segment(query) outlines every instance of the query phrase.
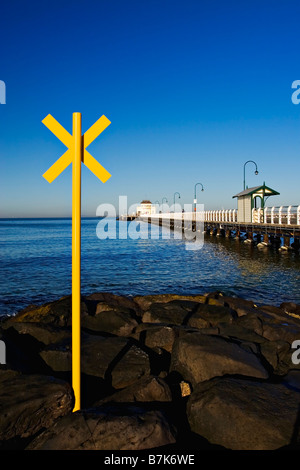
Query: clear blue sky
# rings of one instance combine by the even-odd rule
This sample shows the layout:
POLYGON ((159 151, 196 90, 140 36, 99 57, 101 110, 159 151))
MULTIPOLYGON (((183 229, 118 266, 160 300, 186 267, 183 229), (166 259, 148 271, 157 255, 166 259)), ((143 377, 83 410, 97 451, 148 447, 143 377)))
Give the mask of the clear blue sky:
POLYGON ((237 0, 58 0, 44 1, 2 0, 1 5, 0 28, 0 79, 5 81, 7 89, 7 105, 0 105, 1 217, 71 216, 71 166, 51 184, 41 177, 65 150, 64 145, 40 122, 49 112, 71 133, 72 112, 82 112, 84 132, 104 113, 112 123, 89 148, 90 153, 113 175, 104 185, 84 167, 82 177, 82 214, 94 216, 98 205, 104 203, 118 204, 118 195, 127 195, 129 205, 145 198, 155 201, 166 197, 172 203, 174 192, 180 191, 182 203, 192 203, 195 183, 202 182, 206 191, 196 194, 206 209, 236 208, 236 200, 231 197, 243 189, 243 165, 249 159, 257 161, 259 176, 254 175, 254 165, 246 166, 246 184, 250 187, 264 182, 281 193, 273 199, 274 205, 300 204, 299 178, 300 172, 300 106, 292 103, 292 81, 300 79, 300 4, 298 0, 241 1, 237 0))

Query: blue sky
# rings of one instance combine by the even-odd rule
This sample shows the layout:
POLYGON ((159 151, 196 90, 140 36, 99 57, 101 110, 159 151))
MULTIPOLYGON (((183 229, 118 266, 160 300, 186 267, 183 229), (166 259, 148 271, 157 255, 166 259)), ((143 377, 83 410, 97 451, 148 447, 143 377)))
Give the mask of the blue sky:
POLYGON ((100 203, 118 204, 118 195, 128 195, 128 205, 146 199, 161 201, 164 196, 172 203, 174 192, 180 192, 182 204, 192 203, 195 183, 201 182, 206 190, 196 194, 206 209, 236 208, 236 200, 231 197, 243 189, 243 165, 248 160, 255 160, 260 174, 254 175, 254 164, 246 166, 246 183, 249 187, 264 183, 281 193, 268 204, 280 205, 299 204, 300 106, 292 103, 292 81, 300 79, 299 45, 300 41, 300 4, 298 0, 277 1, 163 0, 76 0, 44 1, 2 0, 1 5, 0 30, 1 43, 0 79, 6 82, 6 105, 0 105, 1 217, 71 216, 71 166, 50 185, 41 175, 66 151, 64 145, 40 122, 49 112, 71 133, 72 112, 82 112, 83 133, 104 113, 112 123, 89 147, 89 151, 113 176, 104 185, 85 167, 82 172, 82 215, 94 216, 100 203))

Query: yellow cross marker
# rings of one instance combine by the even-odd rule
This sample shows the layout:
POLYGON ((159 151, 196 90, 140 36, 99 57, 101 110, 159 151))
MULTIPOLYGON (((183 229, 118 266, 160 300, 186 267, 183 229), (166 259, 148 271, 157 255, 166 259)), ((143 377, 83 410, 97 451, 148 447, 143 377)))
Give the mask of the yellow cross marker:
POLYGON ((80 308, 81 296, 80 291, 81 287, 80 283, 81 257, 81 162, 83 162, 104 184, 111 176, 103 166, 98 163, 86 149, 101 132, 107 128, 110 122, 104 115, 97 120, 82 136, 81 131, 81 113, 73 113, 73 135, 70 135, 68 131, 57 121, 50 114, 42 121, 45 125, 68 149, 42 176, 50 183, 73 162, 72 171, 72 385, 75 397, 75 405, 73 411, 79 410, 81 406, 81 377, 80 351, 81 347, 80 326, 80 308))

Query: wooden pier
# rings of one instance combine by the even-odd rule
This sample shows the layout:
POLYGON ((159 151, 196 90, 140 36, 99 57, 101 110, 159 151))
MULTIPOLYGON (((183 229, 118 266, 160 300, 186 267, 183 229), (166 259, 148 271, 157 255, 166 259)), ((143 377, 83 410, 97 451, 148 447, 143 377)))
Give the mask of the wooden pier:
POLYGON ((149 223, 171 228, 169 230, 181 230, 183 234, 186 230, 193 231, 201 230, 209 235, 232 238, 263 247, 271 246, 284 250, 294 250, 298 251, 300 248, 300 206, 287 206, 286 208, 282 207, 274 208, 265 208, 264 213, 260 209, 253 210, 252 217, 253 222, 238 222, 237 214, 237 210, 170 213, 163 213, 139 217, 138 220, 142 220, 149 223))
POLYGON ((118 217, 117 216, 117 220, 126 221, 130 221, 135 220, 137 216, 135 215, 122 215, 118 217))
POLYGON ((282 247, 287 249, 292 248, 299 250, 300 246, 300 226, 294 225, 281 225, 273 224, 275 225, 252 223, 234 223, 214 222, 204 222, 204 230, 211 235, 227 237, 233 237, 239 240, 247 240, 253 243, 255 242, 261 246, 275 246, 278 248, 282 247))

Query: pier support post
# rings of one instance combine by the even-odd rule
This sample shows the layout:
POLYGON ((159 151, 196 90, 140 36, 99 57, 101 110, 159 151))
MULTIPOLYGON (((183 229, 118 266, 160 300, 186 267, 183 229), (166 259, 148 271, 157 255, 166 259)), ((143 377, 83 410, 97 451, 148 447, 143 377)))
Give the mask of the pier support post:
POLYGON ((253 232, 246 232, 246 239, 244 241, 245 244, 253 244, 253 232))
POLYGON ((279 248, 281 245, 281 240, 280 236, 276 236, 275 239, 275 244, 276 248, 279 248))
POLYGON ((229 229, 227 229, 225 235, 226 238, 230 238, 231 236, 231 230, 229 229))
POLYGON ((284 245, 286 248, 290 248, 290 236, 285 236, 283 237, 284 241, 284 245))
POLYGON ((275 235, 270 235, 270 242, 273 247, 278 248, 279 248, 281 244, 281 240, 280 237, 279 237, 275 235))
POLYGON ((267 233, 259 233, 261 234, 257 234, 257 244, 258 248, 265 248, 270 246, 271 245, 269 241, 269 234, 267 233))

